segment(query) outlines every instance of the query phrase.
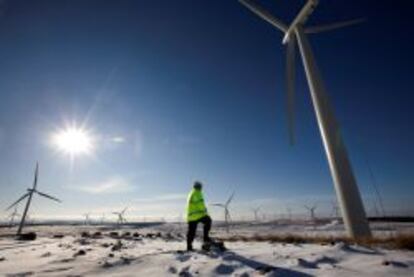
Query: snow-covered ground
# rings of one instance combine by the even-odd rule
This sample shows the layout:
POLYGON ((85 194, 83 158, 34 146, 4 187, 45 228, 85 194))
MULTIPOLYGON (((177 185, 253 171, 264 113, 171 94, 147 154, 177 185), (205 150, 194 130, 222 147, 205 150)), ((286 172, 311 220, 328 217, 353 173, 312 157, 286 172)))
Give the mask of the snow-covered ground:
MULTIPOLYGON (((128 226, 121 229, 108 226, 47 226, 29 227, 30 231, 37 231, 38 239, 28 242, 15 241, 9 234, 15 229, 0 228, 0 274, 7 276, 92 276, 96 275, 119 276, 216 276, 221 275, 246 276, 414 276, 414 252, 365 247, 340 243, 333 245, 307 244, 291 244, 260 242, 238 242, 226 243, 228 251, 220 253, 185 252, 185 224, 163 224, 158 226, 146 227, 128 226), (92 236, 80 236, 84 230, 90 235, 99 231, 102 235, 92 236), (60 233, 63 237, 53 237, 60 233)), ((283 233, 295 231, 298 226, 286 226, 278 228, 273 224, 240 224, 234 227, 231 234, 283 233)), ((328 229, 333 233, 341 232, 336 224, 332 226, 311 226, 311 232, 317 232, 318 228, 328 229)), ((215 236, 224 236, 224 228, 215 228, 215 236)), ((403 225, 404 232, 412 232, 413 225, 403 225)), ((308 226, 304 225, 299 231, 308 233, 308 226)), ((378 224, 379 232, 384 232, 382 226, 378 224)), ((195 248, 200 248, 200 244, 196 241, 195 248)))

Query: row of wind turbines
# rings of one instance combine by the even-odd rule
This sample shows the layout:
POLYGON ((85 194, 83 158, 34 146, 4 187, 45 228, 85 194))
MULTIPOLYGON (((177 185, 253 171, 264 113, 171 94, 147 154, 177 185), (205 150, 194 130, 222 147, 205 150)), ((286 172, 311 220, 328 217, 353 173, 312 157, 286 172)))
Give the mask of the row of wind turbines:
MULTIPOLYGON (((10 226, 14 226, 15 219, 21 216, 21 217, 17 232, 17 236, 21 235, 24 227, 27 223, 28 219, 28 214, 32 200, 34 195, 36 195, 61 203, 62 201, 55 197, 40 191, 37 189, 39 176, 39 163, 37 163, 35 168, 33 186, 27 189, 27 192, 22 195, 22 196, 9 206, 6 209, 6 211, 14 208, 13 212, 7 217, 10 219, 9 224, 10 226), (17 208, 19 203, 27 198, 25 207, 22 215, 18 212, 17 208)), ((116 223, 118 226, 127 223, 127 221, 125 218, 125 213, 128 207, 126 207, 120 211, 112 212, 113 215, 116 215, 116 223)), ((88 226, 91 222, 90 217, 90 213, 85 213, 83 216, 85 217, 84 224, 88 226)), ((105 217, 101 217, 101 221, 103 221, 105 217)))
MULTIPOLYGON (((118 226, 121 225, 128 223, 128 222, 125 217, 125 212, 127 211, 128 207, 125 207, 123 210, 110 213, 116 216, 116 223, 118 226)), ((88 212, 88 213, 83 214, 84 218, 84 225, 91 225, 93 221, 92 221, 91 217, 91 213, 88 212)), ((106 222, 105 214, 102 214, 102 216, 96 222, 103 224, 106 222)))
MULTIPOLYGON (((34 179, 32 188, 28 188, 26 193, 8 207, 7 211, 14 207, 13 212, 9 215, 10 221, 10 226, 13 226, 15 219, 21 216, 21 218, 17 232, 17 236, 21 234, 25 225, 27 222, 30 205, 34 194, 44 197, 57 202, 61 202, 59 199, 43 192, 41 192, 37 189, 39 173, 39 164, 37 163, 35 168, 34 179), (25 199, 27 199, 23 215, 19 214, 16 206, 25 199)), ((224 203, 212 203, 211 206, 222 208, 224 213, 224 222, 227 234, 229 233, 232 220, 230 211, 230 207, 235 195, 234 191, 224 203)), ((128 207, 126 207, 122 210, 113 212, 111 214, 116 216, 116 224, 119 226, 127 223, 125 216, 128 207)), ((312 206, 304 205, 304 207, 309 213, 309 219, 313 222, 317 221, 316 213, 317 205, 313 204, 312 206)), ((261 206, 258 206, 251 209, 253 216, 254 222, 258 223, 264 218, 264 214, 260 215, 261 206)), ((94 222, 91 219, 91 213, 83 213, 84 219, 83 225, 90 225, 94 222)), ((339 208, 335 201, 332 202, 333 208, 333 214, 335 218, 339 218, 339 208)), ((101 224, 105 224, 105 216, 103 213, 99 221, 94 221, 101 224)), ((291 210, 288 208, 289 219, 291 216, 291 210)))
MULTIPOLYGON (((224 222, 227 234, 230 232, 230 227, 232 222, 232 218, 230 212, 230 204, 234 198, 235 192, 233 192, 230 196, 225 202, 221 203, 214 203, 210 205, 212 206, 219 207, 223 209, 224 213, 224 222)), ((311 205, 305 205, 303 206, 306 211, 309 212, 309 219, 311 223, 316 223, 318 219, 316 212, 318 205, 315 203, 311 205)), ((259 223, 265 218, 265 214, 260 214, 261 208, 262 207, 259 206, 251 208, 253 215, 253 222, 259 223)), ((339 211, 339 207, 336 201, 332 201, 332 211, 329 217, 335 219, 339 219, 340 217, 339 211)), ((291 208, 287 208, 289 220, 292 220, 291 208)))

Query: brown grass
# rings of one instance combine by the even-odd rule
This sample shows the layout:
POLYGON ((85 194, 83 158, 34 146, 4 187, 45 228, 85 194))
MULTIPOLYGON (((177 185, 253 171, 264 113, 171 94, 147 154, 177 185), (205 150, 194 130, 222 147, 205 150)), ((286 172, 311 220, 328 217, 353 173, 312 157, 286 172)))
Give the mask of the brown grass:
POLYGON ((229 237, 222 237, 221 240, 231 242, 243 241, 244 242, 259 242, 282 243, 287 243, 291 244, 300 243, 307 243, 327 245, 333 245, 339 242, 343 242, 349 244, 357 244, 370 247, 376 246, 394 249, 402 249, 414 251, 414 234, 399 234, 387 237, 356 240, 345 237, 313 236, 289 235, 256 235, 252 236, 245 236, 237 235, 229 237))

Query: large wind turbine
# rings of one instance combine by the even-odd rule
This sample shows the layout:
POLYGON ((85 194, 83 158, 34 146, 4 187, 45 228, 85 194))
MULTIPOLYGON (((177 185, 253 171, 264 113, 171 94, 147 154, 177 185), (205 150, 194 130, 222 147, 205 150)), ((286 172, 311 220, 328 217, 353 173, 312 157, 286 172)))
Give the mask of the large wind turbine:
POLYGON ((34 177, 33 187, 27 189, 28 192, 26 193, 20 198, 15 202, 9 206, 6 210, 8 210, 26 198, 27 198, 26 206, 25 207, 19 226, 17 233, 17 235, 20 235, 25 224, 26 217, 28 212, 33 195, 35 193, 46 198, 59 202, 61 202, 60 200, 45 193, 38 191, 37 188, 38 177, 39 167, 38 162, 36 165, 34 177))
POLYGON ((361 19, 352 20, 317 26, 304 27, 308 17, 312 14, 318 3, 318 0, 308 0, 289 27, 280 20, 276 18, 267 11, 250 0, 240 0, 238 1, 255 14, 275 27, 284 33, 283 44, 287 45, 287 62, 286 66, 287 74, 287 95, 288 117, 289 135, 291 144, 294 144, 294 92, 295 70, 295 55, 296 43, 298 43, 316 116, 328 161, 337 196, 341 209, 345 225, 349 236, 356 238, 370 237, 371 233, 361 198, 351 166, 344 143, 341 136, 339 127, 334 115, 332 107, 326 95, 326 91, 315 60, 307 35, 328 31, 355 24, 361 22, 361 19))
POLYGON ((235 193, 233 192, 226 202, 224 203, 216 203, 211 205, 213 206, 222 207, 224 210, 224 218, 226 226, 226 230, 228 234, 229 231, 229 223, 231 220, 231 218, 229 210, 229 206, 233 198, 235 193))

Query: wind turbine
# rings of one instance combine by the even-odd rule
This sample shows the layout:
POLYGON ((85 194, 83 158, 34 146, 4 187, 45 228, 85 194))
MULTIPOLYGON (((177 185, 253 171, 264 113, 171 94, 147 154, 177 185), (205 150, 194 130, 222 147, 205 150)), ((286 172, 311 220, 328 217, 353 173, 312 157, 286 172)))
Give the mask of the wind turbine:
POLYGON ((353 238, 364 238, 371 237, 371 232, 360 195, 344 143, 341 136, 339 127, 334 115, 332 107, 327 97, 324 85, 308 39, 306 34, 314 34, 333 30, 360 23, 362 19, 357 19, 316 26, 304 27, 309 17, 318 5, 318 0, 308 0, 293 21, 290 26, 287 25, 256 4, 251 0, 239 0, 239 2, 255 14, 275 27, 284 33, 283 44, 287 45, 287 62, 286 66, 287 74, 287 102, 289 134, 290 144, 294 144, 294 102, 295 68, 295 60, 296 42, 298 44, 303 63, 312 100, 321 135, 339 203, 341 208, 345 225, 349 236, 353 238))
POLYGON ((257 208, 252 208, 252 212, 254 213, 254 218, 256 222, 259 222, 259 212, 261 208, 259 207, 255 207, 257 208))
POLYGON ((60 200, 45 193, 38 191, 37 188, 39 166, 37 162, 36 165, 34 177, 33 187, 26 190, 29 191, 19 198, 19 199, 9 206, 6 210, 8 210, 26 198, 27 198, 26 206, 25 207, 22 218, 21 219, 17 233, 17 235, 20 235, 25 224, 26 217, 28 212, 33 195, 35 193, 46 198, 59 202, 61 202, 60 200))
POLYGON ((335 202, 337 201, 332 201, 332 215, 335 219, 339 219, 340 215, 339 217, 339 207, 337 203, 335 202))
POLYGON ((124 214, 126 211, 128 207, 126 207, 120 212, 114 212, 112 213, 118 216, 118 217, 117 223, 118 225, 123 224, 127 222, 125 218, 124 219, 124 214))
POLYGON ((13 212, 9 215, 10 221, 9 225, 11 226, 9 227, 13 227, 14 223, 15 216, 16 217, 20 216, 20 215, 17 211, 17 206, 15 206, 15 208, 13 212))
POLYGON ((106 214, 102 213, 100 220, 101 225, 103 225, 105 221, 105 215, 106 214))
POLYGON ((288 206, 286 207, 287 213, 287 215, 290 222, 292 219, 292 211, 290 207, 288 206))
POLYGON ((233 192, 226 202, 224 204, 222 203, 216 203, 211 205, 214 206, 220 207, 224 209, 224 217, 226 228, 227 234, 229 231, 229 223, 231 220, 231 218, 229 210, 229 205, 231 202, 234 196, 235 192, 233 192))
POLYGON ((84 225, 90 225, 90 213, 89 212, 82 215, 85 217, 84 221, 84 225))
POLYGON ((314 222, 316 221, 315 211, 317 207, 317 206, 315 203, 313 206, 309 206, 305 205, 303 206, 309 211, 311 220, 314 222))

